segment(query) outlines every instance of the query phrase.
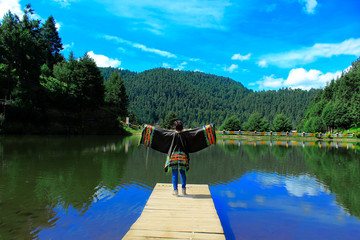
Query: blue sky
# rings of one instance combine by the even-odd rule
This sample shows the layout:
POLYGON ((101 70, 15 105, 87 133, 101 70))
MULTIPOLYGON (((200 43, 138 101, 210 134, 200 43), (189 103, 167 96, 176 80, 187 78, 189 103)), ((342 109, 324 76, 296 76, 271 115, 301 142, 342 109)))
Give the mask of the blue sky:
POLYGON ((0 11, 1 19, 7 10, 20 15, 26 4, 30 2, 37 16, 44 21, 51 15, 55 18, 64 47, 63 53, 67 58, 71 50, 78 57, 83 56, 87 51, 100 67, 112 66, 138 72, 160 67, 203 72, 228 77, 240 82, 246 87, 257 91, 286 87, 306 89, 324 87, 331 79, 335 78, 350 66, 360 55, 360 22, 358 17, 360 10, 360 2, 356 0, 212 0, 189 0, 185 1, 167 0, 35 0, 31 1, 15 0, 0 0, 0 11))

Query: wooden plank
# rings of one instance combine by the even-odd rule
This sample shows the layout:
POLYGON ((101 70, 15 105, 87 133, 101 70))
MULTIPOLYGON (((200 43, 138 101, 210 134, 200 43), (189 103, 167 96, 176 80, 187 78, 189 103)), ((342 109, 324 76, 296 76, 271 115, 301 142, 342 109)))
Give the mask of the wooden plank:
MULTIPOLYGON (((133 224, 128 232, 123 239, 142 239, 151 238, 174 239, 226 239, 211 196, 208 185, 202 184, 187 184, 187 195, 184 196, 180 194, 178 197, 172 195, 172 184, 157 183, 139 219, 133 224)), ((181 189, 180 184, 178 189, 181 189)))

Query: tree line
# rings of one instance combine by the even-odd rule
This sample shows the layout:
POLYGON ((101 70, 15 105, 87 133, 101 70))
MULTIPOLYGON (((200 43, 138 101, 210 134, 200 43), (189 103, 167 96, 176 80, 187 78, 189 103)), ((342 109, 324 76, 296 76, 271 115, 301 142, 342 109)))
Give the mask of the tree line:
POLYGON ((125 83, 126 89, 129 96, 129 112, 137 115, 139 122, 153 124, 157 124, 161 126, 168 124, 164 122, 167 114, 175 113, 178 118, 183 120, 185 127, 192 128, 209 123, 215 123, 218 127, 224 123, 227 119, 234 118, 238 119, 241 129, 245 130, 254 128, 246 122, 252 119, 257 121, 260 117, 267 129, 273 128, 273 123, 276 117, 280 114, 283 119, 284 115, 287 119, 286 128, 294 129, 301 121, 308 105, 319 90, 305 90, 285 88, 277 90, 261 91, 255 91, 245 88, 242 84, 231 79, 201 72, 183 71, 161 68, 157 68, 138 73, 112 68, 100 68, 105 80, 115 71, 120 72, 121 76, 125 83))
POLYGON ((311 132, 330 132, 339 131, 355 127, 357 132, 358 124, 360 120, 360 58, 352 63, 350 69, 342 73, 342 74, 337 80, 333 80, 323 89, 319 90, 315 98, 309 105, 305 113, 304 119, 300 123, 298 128, 300 131, 311 132))
POLYGON ((127 115, 128 98, 124 84, 118 72, 114 72, 106 84, 102 75, 94 60, 86 54, 82 57, 76 58, 72 52, 67 60, 60 52, 64 48, 57 30, 54 18, 50 16, 42 25, 41 21, 33 18, 34 12, 28 4, 21 19, 9 11, 4 16, 0 26, 0 98, 11 100, 11 105, 3 105, 0 117, 0 131, 8 133, 111 133, 115 130, 120 131, 118 118, 127 115))

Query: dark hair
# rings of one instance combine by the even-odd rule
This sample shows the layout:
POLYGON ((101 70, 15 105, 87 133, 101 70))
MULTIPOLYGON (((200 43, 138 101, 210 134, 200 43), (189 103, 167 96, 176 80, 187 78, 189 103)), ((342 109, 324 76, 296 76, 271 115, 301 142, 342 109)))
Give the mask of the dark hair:
POLYGON ((183 129, 183 124, 181 120, 178 120, 174 121, 174 127, 176 131, 182 131, 183 129))

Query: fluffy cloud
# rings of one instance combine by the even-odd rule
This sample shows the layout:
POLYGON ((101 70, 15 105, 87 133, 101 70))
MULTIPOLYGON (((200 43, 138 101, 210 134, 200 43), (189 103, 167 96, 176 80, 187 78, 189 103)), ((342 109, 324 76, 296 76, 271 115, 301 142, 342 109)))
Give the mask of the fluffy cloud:
POLYGON ((246 55, 236 54, 234 54, 231 59, 234 60, 241 60, 239 61, 249 60, 251 55, 251 53, 250 53, 246 55))
POLYGON ((313 46, 287 52, 274 54, 270 54, 263 56, 257 64, 262 67, 266 67, 268 65, 272 65, 284 68, 290 68, 300 64, 306 64, 311 63, 315 61, 319 58, 325 57, 329 58, 333 56, 344 55, 351 55, 356 57, 360 55, 360 38, 356 39, 352 38, 344 41, 340 43, 318 43, 313 45, 313 46))
POLYGON ((284 86, 288 87, 297 88, 307 89, 316 88, 321 88, 325 86, 327 82, 329 82, 333 79, 335 79, 341 76, 341 71, 338 71, 334 73, 327 73, 325 74, 318 70, 310 69, 312 70, 306 71, 305 69, 301 68, 296 68, 298 69, 292 69, 290 72, 288 77, 286 81, 284 81, 284 86))
POLYGON ((317 1, 315 0, 299 0, 300 3, 305 4, 305 6, 303 8, 304 11, 309 14, 314 14, 315 12, 315 8, 317 5, 317 1))
POLYGON ((267 61, 265 60, 261 60, 257 62, 257 65, 264 68, 268 66, 267 61))
POLYGON ((169 52, 153 48, 149 48, 146 46, 142 44, 132 42, 115 36, 105 35, 104 38, 108 40, 112 40, 118 43, 120 43, 128 45, 134 48, 140 49, 141 50, 145 52, 148 52, 156 54, 164 57, 173 58, 177 58, 177 56, 176 55, 169 52))
POLYGON ((224 71, 230 72, 231 74, 234 70, 238 69, 238 65, 234 64, 233 64, 229 67, 224 67, 224 71))
POLYGON ((23 14, 23 10, 22 12, 21 6, 19 2, 21 1, 19 0, 1 0, 0 3, 0 19, 3 19, 3 17, 9 10, 14 14, 19 15, 17 16, 22 16, 23 14))
POLYGON ((284 82, 284 79, 282 78, 276 78, 273 73, 272 75, 268 76, 263 76, 263 78, 259 81, 256 82, 257 85, 259 85, 259 89, 278 89, 282 87, 284 82))
POLYGON ((308 71, 303 68, 297 68, 291 70, 286 80, 282 78, 277 78, 273 75, 268 76, 264 76, 261 80, 252 85, 258 85, 260 89, 278 89, 282 87, 290 87, 294 89, 298 88, 306 90, 313 88, 321 88, 325 86, 329 82, 334 79, 336 79, 341 76, 342 71, 338 71, 334 73, 329 72, 325 74, 318 70, 312 69, 308 71))
POLYGON ((177 70, 183 70, 185 66, 186 64, 187 66, 187 62, 182 62, 181 64, 177 64, 179 65, 174 69, 177 70))
POLYGON ((91 51, 87 54, 93 59, 94 59, 98 67, 119 67, 121 65, 121 61, 120 61, 116 59, 112 59, 107 57, 107 56, 95 54, 93 51, 91 51))
MULTIPOLYGON (((325 191, 324 186, 317 182, 316 179, 311 177, 307 175, 303 175, 283 178, 272 174, 267 175, 258 175, 257 180, 264 188, 281 187, 285 187, 289 194, 293 196, 302 197, 305 195, 316 196, 320 194, 325 191)), ((265 203, 265 198, 261 197, 263 198, 255 199, 256 202, 261 203, 265 203)))
POLYGON ((299 197, 303 197, 304 195, 315 196, 319 195, 324 189, 315 179, 310 177, 306 175, 302 175, 295 178, 290 178, 285 180, 285 187, 291 196, 292 195, 299 197))

